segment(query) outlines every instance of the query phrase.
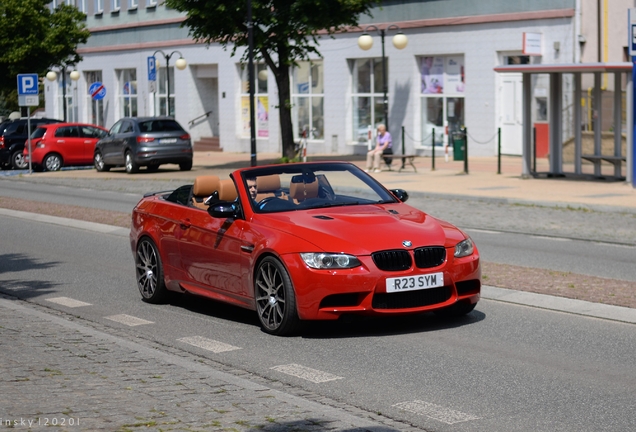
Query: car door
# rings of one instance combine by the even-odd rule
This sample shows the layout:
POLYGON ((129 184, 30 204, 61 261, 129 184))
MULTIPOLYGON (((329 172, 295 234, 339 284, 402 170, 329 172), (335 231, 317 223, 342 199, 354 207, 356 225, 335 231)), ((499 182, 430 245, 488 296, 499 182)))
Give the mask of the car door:
POLYGON ((213 218, 204 210, 192 207, 183 213, 180 224, 180 246, 181 264, 188 281, 201 290, 222 291, 235 298, 247 296, 242 277, 243 266, 242 261, 242 238, 245 220, 232 218, 213 218))
POLYGON ((79 131, 81 136, 83 140, 83 150, 81 158, 81 163, 85 163, 89 164, 92 163, 95 146, 98 140, 106 136, 106 132, 101 129, 91 126, 85 126, 87 125, 79 127, 79 131))
POLYGON ((118 138, 118 133, 123 123, 123 120, 120 120, 114 124, 109 131, 107 136, 103 138, 100 142, 99 148, 102 154, 103 159, 106 164, 117 164, 117 156, 115 153, 117 146, 116 142, 118 138))
POLYGON ((56 129, 54 134, 53 147, 52 151, 58 152, 62 157, 65 164, 78 164, 83 154, 83 146, 84 148, 83 140, 80 136, 78 126, 61 126, 56 129))

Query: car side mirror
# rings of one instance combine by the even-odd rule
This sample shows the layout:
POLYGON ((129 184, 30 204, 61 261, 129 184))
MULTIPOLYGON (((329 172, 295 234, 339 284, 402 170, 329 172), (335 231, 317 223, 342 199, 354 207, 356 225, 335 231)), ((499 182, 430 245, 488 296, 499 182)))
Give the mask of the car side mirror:
POLYGON ((406 202, 408 200, 409 196, 407 192, 405 190, 401 189, 393 189, 389 191, 402 202, 406 202))
POLYGON ((233 218, 237 215, 239 210, 238 205, 234 202, 218 202, 208 208, 208 212, 212 217, 217 218, 233 218))

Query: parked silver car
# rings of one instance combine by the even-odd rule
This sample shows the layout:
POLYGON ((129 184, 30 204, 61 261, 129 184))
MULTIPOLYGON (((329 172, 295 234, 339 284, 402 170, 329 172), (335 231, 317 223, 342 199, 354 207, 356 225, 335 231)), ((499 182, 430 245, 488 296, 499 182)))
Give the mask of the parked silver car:
POLYGON ((133 173, 138 172, 141 166, 146 166, 148 171, 155 171, 163 164, 178 164, 181 170, 186 171, 192 169, 193 151, 191 137, 175 119, 165 117, 129 117, 121 119, 114 124, 107 135, 96 144, 93 158, 95 168, 99 171, 108 171, 113 167, 124 165, 127 173, 133 173))

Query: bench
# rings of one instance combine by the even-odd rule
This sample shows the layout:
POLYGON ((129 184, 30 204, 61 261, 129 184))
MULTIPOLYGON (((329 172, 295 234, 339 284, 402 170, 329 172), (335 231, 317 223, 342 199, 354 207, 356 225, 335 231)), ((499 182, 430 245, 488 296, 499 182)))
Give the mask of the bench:
POLYGON ((620 169, 622 163, 626 161, 626 157, 620 156, 615 156, 595 155, 585 154, 580 157, 594 163, 595 165, 600 164, 601 161, 605 161, 613 164, 618 169, 620 169))
POLYGON ((389 170, 392 171, 392 163, 387 163, 386 159, 389 158, 394 159, 398 159, 402 162, 398 172, 400 172, 404 169, 406 164, 409 164, 413 168, 414 172, 418 172, 414 164, 414 160, 418 155, 409 155, 391 154, 393 155, 388 155, 382 156, 389 170))

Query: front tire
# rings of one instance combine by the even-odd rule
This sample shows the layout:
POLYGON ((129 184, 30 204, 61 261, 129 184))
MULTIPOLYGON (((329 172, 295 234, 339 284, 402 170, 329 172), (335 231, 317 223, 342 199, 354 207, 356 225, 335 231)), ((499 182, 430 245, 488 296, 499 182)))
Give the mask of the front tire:
POLYGON ((128 150, 125 155, 125 167, 126 171, 128 174, 137 173, 139 170, 139 166, 134 160, 132 153, 128 150))
POLYGON ((290 278, 285 268, 279 260, 270 256, 263 259, 258 266, 255 276, 255 297, 258 316, 264 332, 274 335, 290 335, 300 330, 301 322, 297 313, 295 294, 290 278))
POLYGON ((101 152, 97 151, 94 155, 94 165, 97 171, 100 172, 105 172, 109 171, 111 167, 110 166, 105 164, 101 152))
POLYGON ((478 303, 471 303, 468 301, 460 301, 448 307, 435 311, 435 314, 442 317, 451 318, 455 318, 460 317, 466 315, 474 310, 477 304, 478 303))
POLYGON ((63 165, 62 159, 60 155, 56 154, 50 154, 45 157, 43 161, 43 165, 47 171, 59 171, 63 165))
POLYGON ((138 287, 144 301, 154 304, 164 303, 168 296, 168 291, 165 285, 162 262, 157 248, 153 241, 148 238, 143 238, 138 243, 135 257, 136 265, 136 275, 138 287))
POLYGON ((17 151, 12 154, 11 161, 11 163, 14 169, 19 170, 25 169, 28 167, 28 163, 25 158, 23 154, 23 151, 17 151))

